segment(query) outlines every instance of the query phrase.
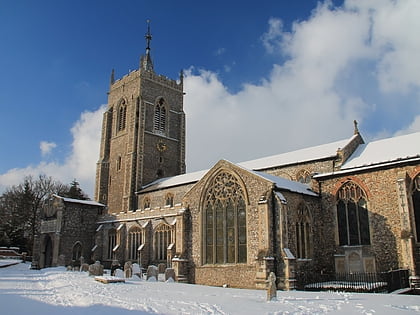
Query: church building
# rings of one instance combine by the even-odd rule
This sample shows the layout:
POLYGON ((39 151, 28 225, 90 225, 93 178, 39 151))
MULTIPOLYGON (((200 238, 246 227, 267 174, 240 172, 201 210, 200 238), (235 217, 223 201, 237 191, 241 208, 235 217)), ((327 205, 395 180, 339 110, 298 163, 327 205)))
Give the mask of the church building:
POLYGON ((185 174, 185 115, 183 107, 183 74, 175 81, 154 72, 150 45, 152 37, 149 28, 146 38, 147 45, 145 55, 141 57, 139 68, 118 79, 111 75, 107 109, 103 116, 102 138, 96 175, 95 202, 82 202, 55 197, 58 201, 52 202, 44 216, 34 251, 39 267, 69 263, 82 255, 88 263, 98 260, 108 268, 117 260, 122 266, 126 261, 137 262, 143 267, 162 264, 175 269, 176 281, 197 284, 246 288, 265 288, 269 272, 276 273, 278 289, 291 289, 295 287, 297 274, 377 272, 405 268, 413 275, 420 274, 420 132, 367 143, 366 144, 355 122, 353 131, 347 139, 236 164, 222 159, 207 170, 185 174), (63 215, 59 225, 51 204, 59 204, 64 214, 66 204, 76 204, 81 211, 72 211, 79 218, 80 230, 69 238, 63 215), (61 228, 58 234, 53 226, 61 228))

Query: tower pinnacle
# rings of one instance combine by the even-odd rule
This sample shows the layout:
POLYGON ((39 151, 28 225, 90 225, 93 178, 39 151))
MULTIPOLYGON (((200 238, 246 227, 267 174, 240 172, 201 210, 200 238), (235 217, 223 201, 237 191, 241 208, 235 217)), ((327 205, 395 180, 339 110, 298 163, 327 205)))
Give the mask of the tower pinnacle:
POLYGON ((141 57, 141 62, 140 66, 142 70, 151 71, 153 71, 153 63, 151 58, 150 49, 151 51, 150 44, 152 37, 150 29, 150 20, 147 20, 147 32, 145 36, 146 42, 146 51, 145 55, 141 57))

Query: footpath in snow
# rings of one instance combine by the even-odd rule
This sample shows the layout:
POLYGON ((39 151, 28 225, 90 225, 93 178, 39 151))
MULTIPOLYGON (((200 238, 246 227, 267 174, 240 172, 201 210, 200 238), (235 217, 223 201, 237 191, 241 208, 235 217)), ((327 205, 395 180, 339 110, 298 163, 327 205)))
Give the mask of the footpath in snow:
POLYGON ((117 315, 122 314, 284 314, 369 314, 373 315, 394 314, 420 314, 420 296, 388 294, 337 293, 329 292, 277 291, 277 300, 266 302, 266 291, 201 286, 188 284, 157 282, 149 282, 135 278, 127 279, 125 283, 102 284, 86 273, 67 271, 62 267, 30 270, 30 263, 0 268, 0 296, 1 314, 9 315, 20 314, 58 314, 62 315, 73 314, 117 315))

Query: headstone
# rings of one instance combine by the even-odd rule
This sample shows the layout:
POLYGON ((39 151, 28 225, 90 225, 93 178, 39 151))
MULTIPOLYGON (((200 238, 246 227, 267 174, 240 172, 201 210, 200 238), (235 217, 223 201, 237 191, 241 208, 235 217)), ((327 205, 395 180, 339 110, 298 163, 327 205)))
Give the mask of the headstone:
POLYGON ((161 263, 159 264, 158 265, 158 270, 159 274, 163 274, 165 273, 166 265, 167 264, 161 263))
POLYGON ((114 277, 119 278, 124 278, 124 271, 120 269, 116 269, 114 275, 114 277))
POLYGON ((97 261, 94 264, 90 265, 89 266, 89 275, 98 276, 102 276, 104 272, 104 268, 103 265, 101 265, 99 261, 97 261))
POLYGON ((120 268, 121 267, 118 260, 113 260, 111 266, 111 276, 114 276, 115 274, 115 270, 120 268))
POLYGON ((158 278, 158 268, 156 266, 152 265, 151 265, 149 266, 148 266, 146 274, 146 280, 148 280, 153 277, 157 280, 158 278))
POLYGON ((84 257, 82 256, 81 255, 79 259, 80 263, 80 266, 84 264, 84 257))
POLYGON ((176 271, 172 268, 167 268, 165 271, 165 281, 169 281, 167 280, 172 279, 174 281, 176 277, 175 272, 176 271))
POLYGON ((83 263, 80 268, 80 272, 87 272, 89 269, 89 264, 85 263, 83 263))
POLYGON ((132 272, 134 275, 138 275, 141 278, 142 275, 141 274, 142 272, 139 264, 135 263, 133 264, 132 265, 132 272))
POLYGON ((133 272, 132 263, 130 261, 126 261, 128 262, 125 262, 124 267, 124 277, 127 278, 131 278, 133 274, 133 272))
POLYGON ((57 262, 58 266, 65 266, 65 256, 66 255, 62 254, 58 256, 58 260, 57 262))
POLYGON ((276 299, 277 295, 276 278, 276 276, 273 271, 269 275, 267 282, 267 301, 270 301, 276 299))

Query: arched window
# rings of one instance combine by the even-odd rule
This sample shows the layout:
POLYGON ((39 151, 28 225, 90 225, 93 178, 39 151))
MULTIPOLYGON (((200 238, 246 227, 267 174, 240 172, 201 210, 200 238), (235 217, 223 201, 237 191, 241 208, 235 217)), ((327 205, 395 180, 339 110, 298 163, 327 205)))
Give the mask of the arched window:
POLYGON ((160 134, 165 134, 166 132, 166 118, 167 112, 164 99, 162 98, 161 97, 155 107, 154 118, 154 132, 160 134))
POLYGON ((169 193, 167 195, 166 193, 165 204, 165 205, 169 207, 173 207, 174 205, 174 198, 173 194, 169 193))
POLYGON ((79 260, 82 255, 82 246, 80 242, 76 242, 73 246, 72 253, 72 260, 76 261, 80 261, 79 260))
POLYGON ((107 258, 109 259, 113 259, 113 249, 115 248, 116 244, 116 231, 113 229, 108 232, 108 243, 107 258))
POLYGON ((167 259, 167 250, 169 246, 169 245, 174 243, 173 230, 169 225, 165 224, 160 224, 156 229, 154 234, 155 256, 156 260, 161 261, 166 261, 167 259))
POLYGON ((118 116, 117 123, 118 121, 117 127, 118 131, 121 131, 125 129, 126 125, 126 115, 127 107, 125 101, 126 100, 122 100, 119 106, 118 112, 118 116))
POLYGON ((151 206, 150 198, 149 197, 145 197, 143 203, 144 210, 145 209, 149 209, 151 206))
POLYGON ((309 184, 311 181, 311 175, 308 170, 302 169, 296 175, 296 179, 297 181, 305 184, 309 184))
POLYGON ((243 190, 236 177, 225 171, 221 171, 212 180, 209 186, 204 203, 203 227, 204 233, 204 263, 209 264, 240 263, 246 263, 247 259, 246 210, 245 198, 243 190))
POLYGON ((369 245, 370 241, 369 218, 368 213, 366 196, 364 191, 359 186, 352 182, 347 182, 338 190, 337 214, 339 241, 339 245, 369 245))
POLYGON ((311 245, 311 220, 308 208, 302 203, 299 206, 297 210, 297 219, 295 229, 296 227, 296 244, 297 258, 306 259, 311 257, 312 246, 311 245))
POLYGON ((138 258, 138 249, 141 244, 143 244, 142 230, 138 227, 132 227, 129 232, 128 239, 129 245, 128 243, 129 255, 129 259, 133 260, 137 260, 138 258))
POLYGON ((415 178, 414 183, 412 197, 414 212, 415 225, 417 242, 420 242, 420 174, 415 178))

